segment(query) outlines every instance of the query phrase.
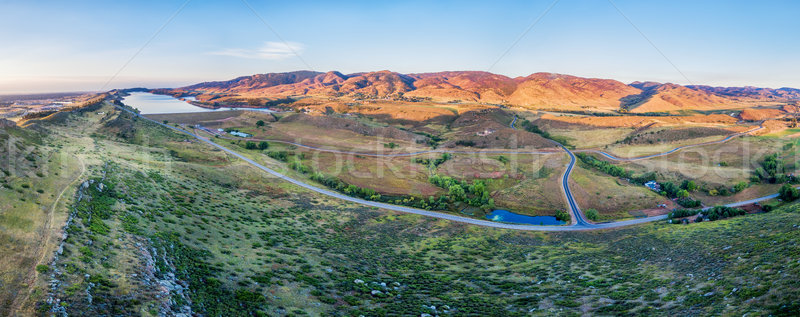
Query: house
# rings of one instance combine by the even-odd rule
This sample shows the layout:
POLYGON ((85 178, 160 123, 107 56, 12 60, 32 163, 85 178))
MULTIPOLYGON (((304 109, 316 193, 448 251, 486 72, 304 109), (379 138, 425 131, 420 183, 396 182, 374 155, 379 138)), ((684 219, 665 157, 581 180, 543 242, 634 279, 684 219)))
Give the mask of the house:
POLYGON ((476 135, 481 136, 486 136, 491 134, 495 132, 495 130, 493 129, 488 129, 488 128, 480 132, 477 132, 476 135))
POLYGON ((646 182, 644 185, 648 188, 654 191, 659 192, 661 191, 661 187, 660 186, 655 180, 653 180, 646 182))
POLYGON ((236 136, 244 138, 249 137, 252 135, 245 133, 237 131, 231 131, 230 134, 236 136))

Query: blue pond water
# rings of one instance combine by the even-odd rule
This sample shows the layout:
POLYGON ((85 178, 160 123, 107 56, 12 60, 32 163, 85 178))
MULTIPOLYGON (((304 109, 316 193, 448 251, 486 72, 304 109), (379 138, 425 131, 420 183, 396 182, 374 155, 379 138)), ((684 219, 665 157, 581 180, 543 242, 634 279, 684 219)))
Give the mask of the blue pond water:
POLYGON ((524 224, 539 225, 561 225, 565 224, 565 222, 557 220, 554 216, 530 216, 517 214, 506 210, 495 210, 485 217, 490 220, 500 222, 524 224))
MULTIPOLYGON (((143 114, 185 113, 218 111, 231 110, 235 110, 238 108, 232 108, 226 107, 215 109, 209 109, 195 106, 185 101, 180 100, 168 95, 161 95, 144 92, 131 92, 128 96, 124 97, 122 102, 127 105, 137 109, 143 114)), ((246 109, 271 112, 271 110, 262 108, 254 109, 246 109)), ((194 97, 187 97, 183 99, 194 101, 194 97)))

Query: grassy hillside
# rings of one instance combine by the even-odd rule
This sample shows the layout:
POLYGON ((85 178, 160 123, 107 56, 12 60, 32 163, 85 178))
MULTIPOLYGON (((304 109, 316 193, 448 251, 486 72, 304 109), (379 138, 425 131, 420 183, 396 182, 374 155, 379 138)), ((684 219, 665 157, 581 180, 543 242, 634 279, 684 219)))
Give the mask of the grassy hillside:
MULTIPOLYGON (((361 207, 311 193, 271 177, 220 152, 149 123, 122 115, 105 105, 102 117, 92 112, 73 117, 56 130, 66 135, 87 126, 98 127, 81 153, 88 166, 79 186, 71 187, 76 198, 70 205, 67 235, 53 264, 43 267, 21 312, 45 315, 47 311, 66 312, 72 315, 154 315, 192 312, 210 316, 257 315, 506 315, 694 315, 717 314, 796 315, 800 310, 796 299, 800 297, 799 231, 800 205, 788 205, 769 213, 689 225, 672 225, 662 222, 616 230, 568 233, 521 232, 482 228, 428 218, 361 207)), ((61 138, 66 148, 81 139, 61 138)))

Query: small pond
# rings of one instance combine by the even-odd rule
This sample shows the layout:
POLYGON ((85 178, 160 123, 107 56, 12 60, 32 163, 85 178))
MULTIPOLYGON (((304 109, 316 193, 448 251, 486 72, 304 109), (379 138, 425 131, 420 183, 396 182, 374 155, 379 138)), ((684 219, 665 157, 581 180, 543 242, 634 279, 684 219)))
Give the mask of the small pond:
POLYGON ((181 97, 187 101, 180 100, 168 95, 162 95, 145 92, 131 92, 128 96, 124 97, 122 101, 124 104, 137 109, 143 114, 185 113, 218 111, 231 110, 250 110, 270 112, 273 111, 265 108, 236 108, 224 107, 216 109, 210 109, 196 106, 189 103, 188 101, 197 101, 193 96, 181 97))
POLYGON ((521 224, 540 225, 563 225, 566 223, 558 220, 553 216, 530 216, 517 214, 506 210, 495 210, 487 215, 486 218, 493 221, 500 222, 521 224))

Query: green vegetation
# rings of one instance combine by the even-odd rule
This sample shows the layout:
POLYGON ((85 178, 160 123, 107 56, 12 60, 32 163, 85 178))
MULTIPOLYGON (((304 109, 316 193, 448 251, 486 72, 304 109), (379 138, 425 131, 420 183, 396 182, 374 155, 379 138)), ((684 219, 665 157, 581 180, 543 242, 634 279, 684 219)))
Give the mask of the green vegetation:
POLYGON ((521 125, 526 131, 537 134, 547 139, 549 139, 559 143, 569 148, 575 148, 569 143, 569 139, 565 137, 552 135, 546 131, 543 130, 538 126, 527 120, 523 119, 521 125))
POLYGON ((557 210, 555 216, 556 219, 560 221, 563 221, 568 223, 571 221, 571 217, 569 213, 566 211, 561 210, 557 210))
POLYGON ((412 159, 412 162, 428 166, 432 169, 439 166, 440 165, 452 158, 452 155, 448 153, 442 153, 440 157, 435 159, 425 158, 416 158, 412 159))
POLYGON ((471 185, 465 181, 459 181, 451 177, 434 174, 429 177, 429 182, 437 186, 448 190, 448 197, 450 201, 455 203, 462 202, 474 207, 479 207, 484 210, 489 210, 494 208, 495 204, 487 188, 486 181, 480 180, 474 180, 471 185))
MULTIPOLYGON (((800 203, 784 203, 770 212, 742 217, 740 209, 717 207, 701 214, 705 221, 687 226, 675 226, 660 222, 602 231, 545 233, 492 229, 369 208, 312 193, 280 180, 262 176, 261 172, 198 142, 185 142, 164 128, 137 119, 128 126, 103 127, 86 143, 87 175, 67 195, 76 197, 66 209, 74 219, 66 226, 63 251, 48 272, 59 271, 51 292, 50 276, 43 273, 30 296, 41 316, 55 308, 69 315, 127 316, 192 315, 215 316, 290 316, 313 315, 352 316, 433 315, 445 316, 612 315, 616 316, 753 315, 794 316, 800 312, 800 271, 795 254, 800 254, 796 224, 800 221, 800 203), (59 304, 47 303, 51 295, 59 304)), ((492 180, 461 181, 433 174, 449 194, 425 199, 410 197, 373 197, 377 200, 433 208, 446 208, 481 201, 492 180)), ((3 204, 19 204, 17 188, 23 191, 28 204, 38 196, 33 189, 44 188, 33 172, 28 179, 4 179, 14 190, 0 189, 3 204)), ((370 192, 325 175, 309 172, 314 180, 364 198, 370 192)), ((13 223, 5 210, 0 220, 0 246, 7 247, 24 240, 9 236, 13 223)), ((304 162, 298 155, 273 150, 266 154, 285 162, 304 162)), ((79 118, 63 130, 108 123, 79 118)), ((677 187, 676 196, 693 192, 688 183, 677 187)), ((558 219, 569 221, 569 213, 559 210, 558 219)), ((11 284, 3 280, 3 292, 22 281, 11 284)))
POLYGON ((704 219, 711 221, 732 217, 744 215, 747 213, 743 210, 738 208, 727 207, 723 206, 716 206, 706 210, 701 211, 701 215, 702 215, 704 219))
POLYGON ((785 171, 794 169, 793 165, 787 165, 783 160, 779 159, 777 153, 767 155, 760 163, 761 166, 756 169, 752 179, 752 181, 776 184, 787 183, 797 183, 797 178, 793 175, 789 175, 785 174, 785 171))
POLYGON ((779 194, 779 198, 784 201, 792 201, 797 200, 800 196, 800 190, 799 190, 791 185, 787 184, 784 184, 780 189, 779 194))
POLYGON ((593 221, 595 221, 599 219, 599 214, 597 210, 595 209, 590 209, 592 208, 585 210, 584 212, 587 218, 593 221))

